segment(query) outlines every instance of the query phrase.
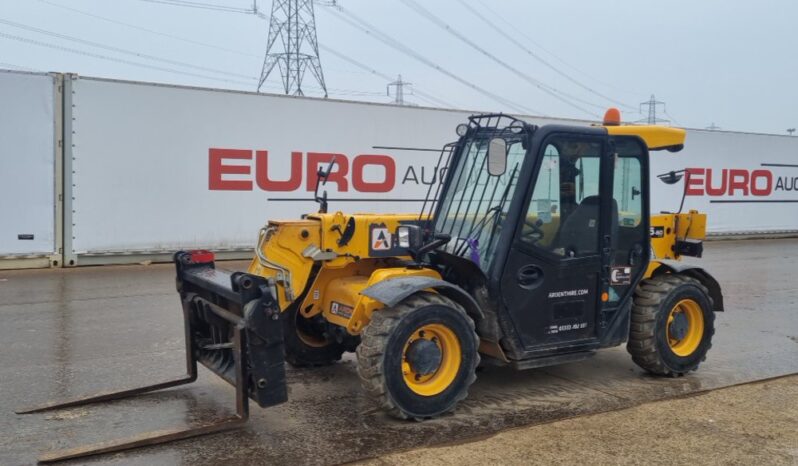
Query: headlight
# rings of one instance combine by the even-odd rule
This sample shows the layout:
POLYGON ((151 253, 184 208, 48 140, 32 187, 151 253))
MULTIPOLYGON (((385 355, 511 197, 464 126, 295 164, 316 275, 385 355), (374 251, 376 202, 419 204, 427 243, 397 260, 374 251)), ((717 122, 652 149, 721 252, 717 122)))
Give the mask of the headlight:
POLYGON ((406 226, 401 226, 397 228, 398 247, 403 248, 409 248, 411 244, 411 237, 410 228, 406 226))
POLYGON ((461 137, 465 136, 467 134, 468 130, 468 125, 466 124, 458 124, 456 128, 456 134, 461 137))

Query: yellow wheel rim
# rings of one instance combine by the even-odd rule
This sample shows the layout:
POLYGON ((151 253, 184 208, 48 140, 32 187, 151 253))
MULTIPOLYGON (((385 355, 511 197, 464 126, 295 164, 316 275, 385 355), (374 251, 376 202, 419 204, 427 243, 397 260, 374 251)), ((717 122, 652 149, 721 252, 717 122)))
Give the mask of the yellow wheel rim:
POLYGON ((321 348, 327 346, 328 342, 322 337, 314 335, 302 329, 302 325, 305 321, 305 318, 301 316, 299 312, 297 312, 295 317, 294 326, 297 336, 305 345, 316 348, 321 348))
POLYGON ((685 357, 690 355, 697 350, 702 340, 704 332, 704 322, 702 309, 698 303, 691 299, 683 299, 674 306, 669 313, 667 323, 665 330, 669 347, 673 353, 678 356, 685 357), (673 328, 675 323, 679 323, 683 326, 686 321, 686 330, 677 331, 673 328))
POLYGON ((427 324, 415 330, 404 345, 402 367, 403 377, 406 384, 414 393, 424 396, 433 396, 441 393, 453 383, 459 370, 461 362, 461 348, 459 340, 452 330, 441 324, 427 324), (417 373, 408 359, 408 351, 413 343, 421 339, 431 341, 436 345, 441 354, 441 361, 432 372, 424 374, 417 373))
POLYGON ((297 328, 296 331, 298 337, 302 342, 308 346, 316 348, 321 348, 327 346, 328 342, 323 338, 314 336, 301 330, 297 328))

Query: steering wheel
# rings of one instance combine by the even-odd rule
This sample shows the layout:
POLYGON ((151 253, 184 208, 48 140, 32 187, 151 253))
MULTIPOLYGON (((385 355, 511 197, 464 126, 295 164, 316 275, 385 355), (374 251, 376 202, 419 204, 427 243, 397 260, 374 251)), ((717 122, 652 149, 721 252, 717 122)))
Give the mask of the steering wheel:
POLYGON ((540 228, 544 223, 539 217, 533 221, 528 218, 526 218, 524 222, 524 228, 522 233, 522 237, 528 239, 533 244, 534 244, 542 240, 545 236, 544 231, 540 228), (529 231, 526 230, 527 226, 531 230, 529 231))

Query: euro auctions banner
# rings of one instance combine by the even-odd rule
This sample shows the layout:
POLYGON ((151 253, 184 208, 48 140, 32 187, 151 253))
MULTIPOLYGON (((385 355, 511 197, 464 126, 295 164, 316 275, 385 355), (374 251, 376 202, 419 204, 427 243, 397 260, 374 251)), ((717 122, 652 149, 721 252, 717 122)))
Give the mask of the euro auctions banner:
POLYGON ((689 130, 685 149, 678 153, 654 152, 651 157, 652 176, 675 169, 686 169, 684 182, 669 187, 652 177, 652 211, 667 210, 678 210, 682 194, 686 194, 685 208, 708 212, 708 230, 716 234, 788 232, 798 230, 798 137, 695 130, 689 130))
MULTIPOLYGON (((335 158, 339 164, 326 186, 331 210, 383 212, 418 212, 429 187, 440 181, 435 169, 441 146, 455 139, 454 127, 466 120, 470 112, 370 104, 79 78, 73 82, 72 122, 73 248, 76 253, 163 251, 194 247, 225 249, 254 246, 259 228, 269 219, 294 219, 318 209, 312 199, 317 169, 335 158)), ((778 201, 796 200, 794 177, 798 168, 765 164, 797 165, 798 138, 716 132, 690 131, 683 153, 652 153, 652 174, 688 168, 691 173, 685 207, 709 212, 709 230, 717 233, 798 230, 798 204, 778 201)), ((669 186, 652 179, 653 211, 678 209, 683 185, 669 186)), ((558 123, 585 124, 589 122, 527 118, 534 124, 558 123)))

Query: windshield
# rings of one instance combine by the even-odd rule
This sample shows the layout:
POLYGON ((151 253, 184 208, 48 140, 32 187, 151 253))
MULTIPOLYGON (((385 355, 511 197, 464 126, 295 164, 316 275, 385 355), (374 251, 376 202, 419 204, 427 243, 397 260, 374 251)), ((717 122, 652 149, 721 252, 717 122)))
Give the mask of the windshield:
POLYGON ((495 176, 489 175, 487 166, 488 138, 477 138, 467 141, 454 167, 450 167, 452 176, 449 188, 443 195, 435 222, 435 231, 450 234, 452 238, 445 248, 448 252, 469 258, 485 270, 489 265, 492 250, 495 246, 502 221, 506 216, 514 191, 525 153, 520 140, 516 134, 504 138, 507 144, 507 158, 506 169, 503 174, 495 176))

